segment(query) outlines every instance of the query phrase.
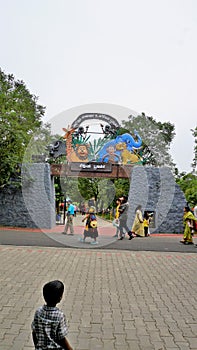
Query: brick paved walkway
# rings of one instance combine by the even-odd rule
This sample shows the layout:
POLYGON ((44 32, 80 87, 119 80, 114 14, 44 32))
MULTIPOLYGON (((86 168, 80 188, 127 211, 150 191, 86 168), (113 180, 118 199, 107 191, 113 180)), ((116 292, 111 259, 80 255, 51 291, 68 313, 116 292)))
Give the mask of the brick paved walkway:
POLYGON ((44 303, 41 293, 43 284, 53 279, 61 279, 65 284, 66 288, 63 300, 58 306, 66 313, 69 326, 69 339, 75 350, 93 350, 97 349, 116 350, 143 350, 152 349, 163 350, 187 349, 197 350, 197 254, 143 252, 88 250, 54 248, 16 247, 0 246, 0 350, 28 350, 33 349, 30 326, 35 309, 44 303))

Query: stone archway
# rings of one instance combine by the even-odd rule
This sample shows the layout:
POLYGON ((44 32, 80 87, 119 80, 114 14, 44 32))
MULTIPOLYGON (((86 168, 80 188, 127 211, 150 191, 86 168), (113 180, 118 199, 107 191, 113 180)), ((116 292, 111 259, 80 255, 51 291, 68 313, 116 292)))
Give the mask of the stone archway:
MULTIPOLYGON (((155 226, 151 231, 165 233, 182 232, 182 217, 183 211, 186 201, 183 193, 175 182, 174 178, 169 168, 157 168, 140 165, 140 166, 128 164, 99 161, 79 161, 78 162, 70 161, 65 164, 54 164, 50 165, 45 163, 26 164, 24 168, 23 184, 23 188, 17 200, 21 205, 20 211, 23 215, 14 215, 12 210, 12 216, 3 215, 3 221, 0 216, 0 224, 28 227, 52 228, 55 224, 55 198, 53 180, 53 176, 112 178, 110 179, 122 178, 130 178, 129 202, 130 206, 128 220, 129 227, 131 226, 134 216, 135 209, 140 203, 144 210, 155 212, 155 226), (29 177, 32 181, 26 185, 25 180, 25 171, 28 171, 29 177)), ((99 113, 83 113, 74 120, 70 128, 66 128, 66 132, 76 130, 84 121, 93 119, 100 120, 107 123, 109 127, 103 131, 104 138, 107 132, 112 135, 121 126, 116 119, 107 114, 99 113)), ((66 153, 65 142, 57 140, 53 147, 53 153, 54 159, 66 153)), ((3 211, 5 208, 5 198, 2 198, 3 207, 3 211)), ((12 208, 17 208, 17 206, 12 206, 12 208)), ((9 214, 9 207, 7 211, 9 214)))
POLYGON ((104 172, 96 170, 92 171, 90 167, 88 172, 86 168, 80 170, 79 168, 74 169, 69 165, 51 165, 51 175, 56 176, 85 177, 108 178, 114 179, 115 178, 130 178, 129 203, 128 225, 131 227, 135 213, 135 209, 140 203, 143 209, 154 213, 154 225, 151 229, 151 233, 181 233, 183 230, 183 209, 186 204, 186 200, 184 194, 180 188, 176 183, 170 168, 166 167, 157 168, 155 167, 131 166, 126 166, 112 165, 111 170, 112 171, 104 172))
MULTIPOLYGON (((160 168, 138 166, 130 167, 130 174, 127 173, 130 177, 129 203, 130 205, 128 219, 128 224, 131 225, 134 217, 134 212, 137 205, 141 204, 144 210, 155 211, 155 226, 152 230, 152 233, 181 233, 183 229, 182 223, 183 209, 186 204, 186 200, 184 194, 176 183, 170 169, 166 167, 160 168)), ((53 176, 59 176, 57 172, 57 165, 52 165, 41 163, 32 163, 25 167, 24 172, 28 172, 28 176, 32 180, 25 184, 25 174, 23 174, 23 189, 11 192, 3 193, 3 190, 0 194, 0 206, 1 210, 0 221, 1 225, 21 227, 38 227, 44 229, 49 229, 55 226, 55 206, 54 197, 53 176), (56 172, 53 171, 56 166, 56 172)), ((84 175, 88 173, 81 172, 77 176, 84 175)), ((103 173, 97 173, 97 176, 103 176, 103 173)), ((124 171, 119 168, 119 175, 124 171)), ((121 175, 126 176, 126 173, 121 175)), ((59 165, 58 170, 60 171, 59 165)))

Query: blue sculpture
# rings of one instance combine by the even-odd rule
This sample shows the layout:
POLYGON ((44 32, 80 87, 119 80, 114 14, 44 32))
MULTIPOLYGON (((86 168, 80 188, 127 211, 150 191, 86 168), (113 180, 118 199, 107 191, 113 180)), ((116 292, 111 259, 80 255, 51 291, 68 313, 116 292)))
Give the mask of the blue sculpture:
POLYGON ((130 163, 133 163, 139 160, 137 156, 132 154, 132 153, 136 151, 134 150, 140 148, 142 144, 142 140, 136 130, 134 133, 137 138, 137 141, 128 133, 123 134, 118 136, 114 139, 107 142, 102 149, 98 152, 97 156, 97 160, 100 162, 123 163, 124 164, 130 163))

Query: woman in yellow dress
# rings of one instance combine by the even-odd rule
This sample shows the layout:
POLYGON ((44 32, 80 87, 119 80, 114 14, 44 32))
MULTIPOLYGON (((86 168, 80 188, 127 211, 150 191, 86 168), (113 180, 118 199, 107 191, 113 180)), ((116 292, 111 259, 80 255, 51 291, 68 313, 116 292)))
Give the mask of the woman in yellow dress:
POLYGON ((187 205, 184 209, 183 221, 184 227, 184 231, 183 240, 180 241, 181 243, 186 244, 194 244, 193 241, 192 235, 194 228, 194 222, 197 221, 197 219, 190 210, 190 209, 187 205))
POLYGON ((142 212, 142 206, 140 205, 138 205, 135 211, 135 216, 133 225, 131 231, 133 233, 137 236, 135 237, 142 237, 146 236, 144 234, 144 228, 142 212))

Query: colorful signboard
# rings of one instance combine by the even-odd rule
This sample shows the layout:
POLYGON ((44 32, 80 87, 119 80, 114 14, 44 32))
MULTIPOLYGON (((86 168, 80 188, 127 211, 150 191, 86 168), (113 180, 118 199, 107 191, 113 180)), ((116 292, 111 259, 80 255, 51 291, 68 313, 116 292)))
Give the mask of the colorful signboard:
POLYGON ((63 155, 58 153, 59 147, 63 149, 61 144, 65 142, 65 154, 68 163, 88 163, 93 162, 98 163, 119 164, 123 165, 130 164, 142 164, 143 160, 140 151, 142 147, 142 139, 136 130, 132 136, 129 132, 122 131, 121 127, 115 118, 108 115, 96 113, 87 113, 79 116, 71 125, 62 129, 65 133, 63 137, 64 141, 56 141, 53 149, 51 149, 50 153, 54 158, 58 158, 54 154, 63 155), (92 132, 91 127, 96 120, 97 124, 95 124, 94 130, 92 132), (98 123, 98 119, 102 121, 102 123, 98 123), (95 138, 91 138, 93 134, 95 138))

